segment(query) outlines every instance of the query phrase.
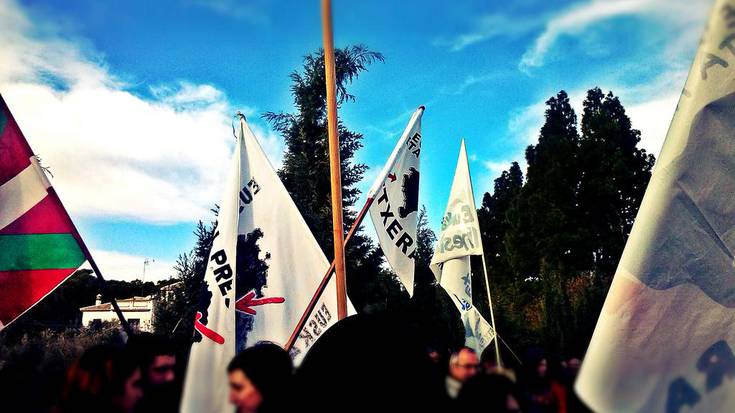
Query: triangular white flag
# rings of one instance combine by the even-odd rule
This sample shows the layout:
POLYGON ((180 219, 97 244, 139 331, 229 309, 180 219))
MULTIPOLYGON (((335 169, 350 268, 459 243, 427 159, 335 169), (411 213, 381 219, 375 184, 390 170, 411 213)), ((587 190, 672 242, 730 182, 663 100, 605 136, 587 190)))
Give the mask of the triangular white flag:
POLYGON ((482 255, 483 251, 477 214, 469 171, 469 166, 464 141, 462 139, 459 156, 447 206, 442 222, 441 229, 430 266, 438 280, 441 275, 441 264, 448 260, 471 255, 482 255))
POLYGON ((599 318, 575 387, 580 397, 595 411, 658 412, 735 412, 735 311, 735 203, 735 70, 735 1, 717 0, 715 4, 665 141, 599 318))
POLYGON ((388 262, 395 272, 410 295, 413 294, 415 264, 414 257, 416 249, 416 236, 418 213, 418 199, 420 170, 419 165, 422 136, 421 135, 421 118, 425 108, 421 106, 415 111, 388 160, 369 192, 368 197, 372 204, 369 210, 381 247, 388 262))
POLYGON ((462 140, 460 152, 447 207, 437 244, 431 263, 431 268, 440 284, 447 292, 459 310, 465 329, 465 345, 474 349, 480 354, 495 337, 495 330, 482 316, 473 304, 470 259, 470 255, 479 255, 483 253, 478 220, 474 200, 464 140, 462 140))
MULTIPOLYGON (((205 277, 208 291, 196 318, 197 341, 192 345, 181 404, 183 412, 222 412, 233 410, 227 403, 228 389, 226 371, 227 364, 238 351, 264 340, 284 346, 293 332, 329 265, 319 246, 246 122, 241 119, 229 180, 222 200, 216 231, 205 277)), ((330 283, 311 316, 318 328, 311 328, 312 342, 298 342, 300 350, 293 353, 297 364, 317 337, 337 320, 335 284, 330 283)))

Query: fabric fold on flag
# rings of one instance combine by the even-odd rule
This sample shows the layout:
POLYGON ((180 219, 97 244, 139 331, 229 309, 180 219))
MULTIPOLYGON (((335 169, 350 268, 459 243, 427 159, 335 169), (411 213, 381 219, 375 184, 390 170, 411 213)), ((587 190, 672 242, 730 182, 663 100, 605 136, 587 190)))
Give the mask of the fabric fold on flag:
POLYGON ((664 412, 699 412, 732 411, 735 404, 735 279, 733 252, 735 248, 735 206, 731 200, 735 189, 735 62, 735 1, 717 0, 688 77, 686 84, 599 318, 575 387, 581 398, 595 411, 664 412))

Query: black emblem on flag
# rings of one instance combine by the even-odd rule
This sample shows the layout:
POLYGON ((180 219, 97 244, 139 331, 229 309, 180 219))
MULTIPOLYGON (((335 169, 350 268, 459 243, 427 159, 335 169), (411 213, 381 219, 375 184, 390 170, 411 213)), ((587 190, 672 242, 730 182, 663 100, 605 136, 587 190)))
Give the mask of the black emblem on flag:
POLYGON ((418 201, 419 179, 419 171, 412 167, 410 167, 408 173, 403 176, 402 188, 403 196, 403 204, 398 210, 400 218, 405 218, 410 214, 418 210, 418 201))

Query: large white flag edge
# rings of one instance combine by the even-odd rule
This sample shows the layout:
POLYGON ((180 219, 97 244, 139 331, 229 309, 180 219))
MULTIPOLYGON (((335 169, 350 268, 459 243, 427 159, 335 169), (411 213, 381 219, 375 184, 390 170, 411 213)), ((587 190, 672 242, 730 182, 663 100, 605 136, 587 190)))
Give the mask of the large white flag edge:
POLYGON ((735 272, 733 256, 735 249, 735 204, 731 201, 735 188, 735 56, 735 1, 718 0, 715 4, 654 171, 601 313, 576 384, 577 393, 595 411, 678 411, 732 411, 735 406, 735 356, 735 272))

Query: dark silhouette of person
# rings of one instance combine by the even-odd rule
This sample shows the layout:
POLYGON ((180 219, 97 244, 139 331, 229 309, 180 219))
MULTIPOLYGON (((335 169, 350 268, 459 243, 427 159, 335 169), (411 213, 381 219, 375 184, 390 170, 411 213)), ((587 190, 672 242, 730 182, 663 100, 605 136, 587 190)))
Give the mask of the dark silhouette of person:
POLYGON ((131 355, 141 367, 142 378, 141 380, 144 396, 136 409, 137 413, 154 412, 161 413, 178 411, 180 384, 176 375, 176 349, 173 343, 169 338, 151 333, 144 332, 132 336, 128 341, 127 348, 131 355))
POLYGON ((89 349, 75 362, 69 367, 56 413, 86 413, 99 412, 132 413, 143 394, 141 387, 141 370, 135 360, 125 349, 109 345, 99 345, 89 349))
POLYGON ((310 402, 308 410, 331 412, 421 411, 446 411, 448 401, 443 388, 443 377, 436 374, 436 369, 425 350, 426 345, 417 340, 418 335, 399 314, 378 313, 354 315, 341 320, 325 332, 315 343, 296 372, 297 399, 310 402))

